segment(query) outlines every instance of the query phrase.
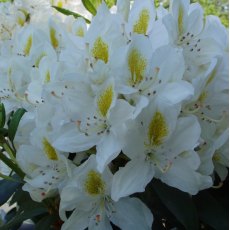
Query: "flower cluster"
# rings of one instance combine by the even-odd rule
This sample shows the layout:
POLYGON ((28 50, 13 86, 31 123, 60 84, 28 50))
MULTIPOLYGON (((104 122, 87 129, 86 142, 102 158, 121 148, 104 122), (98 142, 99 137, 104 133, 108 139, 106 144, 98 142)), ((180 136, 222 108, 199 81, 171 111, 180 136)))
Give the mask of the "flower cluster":
MULTIPOLYGON (((213 185, 216 173, 222 182, 227 177, 228 157, 228 37, 226 29, 217 17, 209 16, 204 20, 202 7, 198 4, 190 4, 189 0, 172 0, 168 10, 161 6, 156 9, 152 0, 135 0, 131 7, 129 0, 117 0, 117 5, 110 11, 104 1, 99 7, 89 26, 84 19, 60 15, 52 9, 49 1, 14 0, 14 3, 0 3, 0 99, 4 104, 8 115, 13 110, 23 107, 27 111, 21 121, 14 142, 17 151, 16 162, 25 174, 23 189, 29 192, 33 200, 40 202, 46 198, 60 195, 59 215, 64 222, 61 229, 112 229, 110 222, 124 229, 151 229, 153 217, 146 204, 131 194, 142 192, 154 177, 171 186, 193 195, 213 185)), ((58 7, 75 7, 76 1, 57 1, 58 7)))

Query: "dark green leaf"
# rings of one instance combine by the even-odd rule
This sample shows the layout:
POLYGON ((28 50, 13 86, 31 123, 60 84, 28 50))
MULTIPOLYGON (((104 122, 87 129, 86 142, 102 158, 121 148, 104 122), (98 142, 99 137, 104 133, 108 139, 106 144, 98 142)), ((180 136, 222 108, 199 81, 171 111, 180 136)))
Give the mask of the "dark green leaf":
POLYGON ((164 205, 168 208, 181 224, 188 230, 194 230, 199 229, 199 224, 197 212, 196 208, 189 194, 183 192, 177 189, 168 186, 157 180, 154 180, 153 184, 153 188, 158 196, 161 200, 164 205))
POLYGON ((57 216, 49 215, 47 215, 45 216, 38 221, 35 226, 35 230, 44 230, 44 229, 48 230, 53 229, 52 226, 55 222, 55 221, 59 220, 57 218, 57 216))
POLYGON ((5 124, 6 116, 4 104, 0 103, 0 128, 3 128, 5 124))
POLYGON ((82 0, 82 2, 84 6, 92 15, 96 15, 97 11, 95 7, 90 0, 82 0))
POLYGON ((19 187, 20 183, 18 182, 11 181, 3 179, 4 180, 0 180, 0 205, 2 205, 7 202, 7 201, 12 195, 16 190, 19 187))
POLYGON ((95 8, 97 10, 100 5, 102 4, 102 0, 90 0, 90 1, 95 8))
POLYGON ((4 136, 8 134, 8 130, 4 128, 0 128, 0 135, 3 135, 4 136))
POLYGON ((75 17, 76 18, 80 17, 84 19, 87 23, 90 23, 90 20, 89 20, 83 16, 77 13, 70 11, 70 10, 55 6, 51 6, 61 13, 68 16, 71 15, 75 17))
MULTIPOLYGON (((12 209, 8 212, 7 213, 4 219, 5 219, 6 222, 10 221, 10 220, 16 216, 17 211, 16 207, 12 209)), ((19 223, 10 230, 18 230, 22 223, 21 221, 20 223, 19 223)))
POLYGON ((116 4, 116 0, 105 0, 106 3, 109 8, 110 8, 114 5, 116 4))
POLYGON ((202 191, 197 195, 193 197, 195 204, 196 204, 200 220, 207 224, 216 230, 225 230, 229 229, 228 226, 228 210, 224 208, 223 207, 210 193, 206 191, 202 191))
POLYGON ((9 128, 8 132, 9 138, 12 142, 13 141, 18 127, 20 121, 22 117, 26 111, 25 109, 21 108, 19 109, 13 114, 11 119, 9 123, 9 128))
POLYGON ((22 211, 19 213, 17 213, 15 217, 9 221, 10 222, 5 223, 5 225, 1 227, 1 230, 8 230, 10 229, 19 223, 20 223, 28 219, 31 219, 32 217, 40 215, 46 212, 47 210, 43 207, 32 208, 28 207, 26 210, 22 211))

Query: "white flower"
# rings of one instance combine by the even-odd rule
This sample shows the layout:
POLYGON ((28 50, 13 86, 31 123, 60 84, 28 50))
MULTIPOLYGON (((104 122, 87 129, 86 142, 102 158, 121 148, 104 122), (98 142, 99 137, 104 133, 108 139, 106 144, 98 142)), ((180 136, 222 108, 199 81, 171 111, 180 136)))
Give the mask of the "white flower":
POLYGON ((200 133, 200 127, 195 117, 194 116, 178 118, 180 106, 172 106, 162 101, 158 101, 158 104, 153 103, 143 110, 144 111, 140 114, 127 135, 125 148, 123 148, 123 152, 128 155, 131 160, 126 166, 118 171, 114 176, 113 182, 112 197, 114 200, 118 200, 122 195, 129 195, 135 192, 143 192, 146 186, 153 177, 158 178, 169 185, 191 194, 195 194, 200 190, 211 186, 212 182, 211 178, 203 175, 197 172, 200 162, 198 155, 192 150, 197 146, 200 133), (116 191, 120 186, 123 190, 116 191))
POLYGON ((72 163, 63 155, 55 150, 51 144, 47 137, 48 133, 43 132, 37 128, 31 133, 36 133, 36 136, 33 135, 31 141, 32 144, 28 145, 22 145, 18 148, 16 160, 21 169, 25 172, 26 175, 24 179, 26 183, 23 187, 24 190, 29 192, 32 198, 36 201, 40 201, 47 197, 56 195, 58 191, 57 188, 61 186, 66 178, 71 174, 71 167, 73 167, 72 163))
POLYGON ((69 230, 76 229, 76 225, 79 230, 83 230, 88 227, 89 230, 98 229, 102 229, 106 230, 111 229, 110 221, 122 229, 125 230, 137 229, 150 230, 153 220, 152 215, 146 206, 141 201, 136 198, 123 198, 116 202, 113 201, 110 196, 111 192, 111 184, 112 174, 107 167, 103 173, 98 172, 96 168, 96 161, 95 156, 92 155, 86 162, 74 170, 73 175, 61 192, 60 215, 65 222, 62 226, 62 230, 68 229, 69 230), (71 215, 67 220, 65 212, 74 210, 71 215))
MULTIPOLYGON (((80 106, 80 113, 75 119, 75 123, 72 122, 62 127, 61 133, 53 143, 56 148, 63 151, 77 152, 86 150, 96 145, 98 169, 102 171, 107 164, 119 154, 124 143, 124 139, 123 137, 126 131, 125 122, 133 117, 133 107, 128 104, 125 100, 117 99, 117 94, 114 88, 114 84, 112 80, 108 80, 105 84, 97 87, 96 98, 92 98, 91 102, 87 99, 87 95, 85 96, 86 100, 86 104, 83 97, 80 101, 89 106, 87 107, 80 106)), ((76 102, 74 106, 79 106, 76 102)))

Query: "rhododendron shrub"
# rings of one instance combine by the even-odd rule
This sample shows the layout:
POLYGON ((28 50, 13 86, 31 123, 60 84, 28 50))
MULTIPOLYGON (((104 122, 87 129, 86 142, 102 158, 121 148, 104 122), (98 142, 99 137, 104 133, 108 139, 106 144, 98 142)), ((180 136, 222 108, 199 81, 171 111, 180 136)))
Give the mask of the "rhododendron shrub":
POLYGON ((203 9, 198 3, 190 4, 190 0, 171 0, 169 10, 160 5, 157 9, 152 0, 122 0, 112 1, 41 1, 16 0, 12 2, 0 2, 0 148, 1 204, 5 203, 11 196, 11 203, 17 203, 17 208, 11 210, 11 218, 7 213, 1 229, 9 229, 27 219, 32 219, 37 229, 51 229, 74 230, 95 229, 106 230, 111 229, 138 230, 179 228, 192 229, 206 228, 226 229, 227 225, 226 213, 220 203, 215 199, 217 188, 221 188, 228 174, 228 31, 215 16, 203 17, 203 9), (213 210, 206 214, 206 209, 213 210))

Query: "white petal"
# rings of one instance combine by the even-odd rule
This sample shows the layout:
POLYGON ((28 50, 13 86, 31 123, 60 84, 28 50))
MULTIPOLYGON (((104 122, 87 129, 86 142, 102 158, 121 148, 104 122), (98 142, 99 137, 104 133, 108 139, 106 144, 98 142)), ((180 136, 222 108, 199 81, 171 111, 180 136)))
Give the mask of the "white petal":
POLYGON ((90 218, 89 227, 88 225, 88 230, 112 230, 112 227, 108 218, 103 211, 104 211, 104 210, 100 212, 90 218), (98 220, 97 222, 97 218, 101 218, 98 220))
POLYGON ((55 148, 61 151, 68 152, 78 152, 86 150, 94 146, 97 142, 98 138, 93 136, 92 137, 84 136, 86 135, 82 133, 77 130, 77 127, 73 127, 76 125, 74 124, 67 126, 69 127, 62 129, 64 130, 59 132, 62 134, 57 134, 57 138, 56 139, 52 144, 55 148))
POLYGON ((88 218, 89 214, 90 213, 86 212, 75 210, 72 214, 68 220, 67 219, 63 225, 62 224, 61 230, 76 230, 76 225, 78 230, 84 230, 88 225, 89 220, 88 218))
POLYGON ((183 152, 183 151, 192 150, 196 147, 200 136, 201 130, 199 123, 194 115, 189 117, 185 117, 181 118, 178 119, 175 131, 173 134, 171 139, 167 144, 171 149, 174 154, 177 155, 183 152))
POLYGON ((190 166, 186 158, 178 157, 173 163, 170 169, 165 173, 160 176, 160 179, 165 183, 173 187, 175 187, 185 192, 187 192, 193 195, 197 194, 200 190, 208 188, 212 186, 212 180, 210 176, 205 176, 197 172, 192 168, 190 166))
POLYGON ((97 168, 101 173, 107 165, 116 157, 118 156, 118 155, 121 151, 122 147, 122 143, 119 142, 116 137, 111 131, 109 135, 105 135, 102 140, 97 146, 96 148, 97 150, 96 158, 98 166, 97 168))
POLYGON ((115 204, 116 212, 112 215, 111 220, 114 224, 118 226, 123 230, 151 230, 152 228, 153 218, 152 214, 145 204, 140 201, 139 199, 135 198, 123 198, 115 204))
POLYGON ((170 83, 165 86, 161 92, 159 92, 158 96, 168 101, 173 104, 177 104, 183 101, 192 97, 194 93, 194 89, 192 85, 189 83, 185 81, 180 81, 176 82, 170 83))
POLYGON ((112 183, 111 196, 113 200, 117 201, 122 197, 128 196, 137 192, 144 192, 145 190, 146 185, 150 182, 154 175, 154 172, 149 163, 146 163, 142 160, 138 159, 134 159, 127 163, 124 168, 119 168, 119 171, 114 175, 112 183))

